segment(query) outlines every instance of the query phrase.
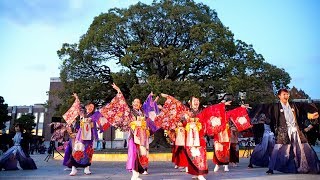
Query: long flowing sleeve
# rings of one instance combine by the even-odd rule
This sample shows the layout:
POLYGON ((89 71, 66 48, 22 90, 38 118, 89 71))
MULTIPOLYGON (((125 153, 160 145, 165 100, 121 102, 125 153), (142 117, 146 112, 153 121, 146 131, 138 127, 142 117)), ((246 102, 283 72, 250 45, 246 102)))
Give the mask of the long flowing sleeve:
POLYGON ((203 111, 196 116, 206 125, 206 132, 204 132, 211 136, 220 132, 224 130, 226 127, 227 120, 226 119, 225 104, 221 103, 220 104, 212 105, 202 110, 203 111))
POLYGON ((166 100, 162 110, 159 115, 155 118, 155 125, 158 127, 160 127, 166 130, 175 130, 177 126, 177 124, 184 115, 189 113, 188 108, 185 106, 179 101, 171 96, 168 96, 166 100))
POLYGON ((131 112, 129 106, 128 106, 122 93, 118 93, 111 101, 111 102, 99 110, 103 117, 113 126, 120 129, 122 131, 128 131, 130 127, 129 126, 130 122, 134 120, 134 117, 131 112))
POLYGON ((73 104, 67 112, 62 116, 69 125, 72 124, 72 123, 77 117, 80 113, 80 101, 77 97, 73 104))
POLYGON ((246 109, 247 108, 239 107, 232 110, 228 111, 227 112, 227 119, 231 119, 231 121, 232 121, 239 132, 242 131, 243 131, 252 127, 251 125, 249 116, 246 109))
POLYGON ((149 112, 154 111, 157 116, 159 114, 159 110, 157 104, 157 102, 153 101, 152 96, 153 95, 149 94, 146 100, 143 105, 143 110, 146 117, 149 117, 149 112))
POLYGON ((50 123, 49 126, 53 126, 54 131, 51 137, 51 141, 54 141, 63 142, 63 140, 64 136, 67 131, 67 128, 66 123, 54 122, 56 123, 50 123))
POLYGON ((155 121, 152 121, 149 117, 148 119, 147 117, 146 122, 151 134, 155 133, 159 128, 158 128, 154 122, 155 121))

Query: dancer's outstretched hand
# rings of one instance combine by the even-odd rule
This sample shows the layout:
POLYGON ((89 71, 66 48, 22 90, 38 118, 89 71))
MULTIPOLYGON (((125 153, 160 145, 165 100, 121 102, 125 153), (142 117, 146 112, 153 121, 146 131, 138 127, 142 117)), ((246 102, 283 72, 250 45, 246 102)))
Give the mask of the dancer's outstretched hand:
POLYGON ((73 95, 72 96, 77 99, 78 99, 78 97, 77 93, 73 93, 73 95))
POLYGON ((231 102, 233 101, 227 101, 223 104, 227 105, 231 105, 231 102))
POLYGON ((250 109, 253 108, 249 106, 249 104, 242 104, 241 107, 243 108, 250 109))
POLYGON ((119 93, 121 93, 121 91, 119 87, 114 83, 113 82, 112 87, 119 93))
POLYGON ((166 98, 170 95, 162 93, 161 93, 161 96, 165 98, 166 98))

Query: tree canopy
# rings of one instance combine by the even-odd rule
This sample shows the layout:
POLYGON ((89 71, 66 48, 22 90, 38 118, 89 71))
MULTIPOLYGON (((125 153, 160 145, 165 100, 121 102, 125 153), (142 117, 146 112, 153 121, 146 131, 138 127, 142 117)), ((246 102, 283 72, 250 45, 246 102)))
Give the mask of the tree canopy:
POLYGON ((9 117, 8 114, 8 104, 4 103, 5 101, 3 97, 1 95, 0 97, 0 130, 6 128, 6 127, 5 123, 11 119, 10 115, 9 117))
POLYGON ((150 91, 171 94, 182 100, 186 100, 192 95, 204 97, 202 103, 212 103, 217 100, 216 95, 222 91, 236 95, 240 91, 247 91, 248 102, 270 102, 275 99, 274 90, 288 86, 291 79, 286 71, 266 62, 262 55, 257 53, 252 46, 240 40, 236 40, 230 29, 223 25, 216 12, 203 3, 196 3, 192 0, 160 0, 148 5, 140 2, 127 8, 114 8, 95 17, 87 32, 82 36, 78 44, 64 44, 58 52, 59 57, 62 61, 60 77, 67 84, 65 94, 70 98, 71 91, 78 92, 80 99, 94 99, 105 104, 115 93, 111 88, 110 83, 114 82, 119 85, 127 98, 138 97, 144 99, 150 91), (122 66, 123 70, 117 73, 110 73, 110 69, 105 65, 109 61, 113 61, 122 66))

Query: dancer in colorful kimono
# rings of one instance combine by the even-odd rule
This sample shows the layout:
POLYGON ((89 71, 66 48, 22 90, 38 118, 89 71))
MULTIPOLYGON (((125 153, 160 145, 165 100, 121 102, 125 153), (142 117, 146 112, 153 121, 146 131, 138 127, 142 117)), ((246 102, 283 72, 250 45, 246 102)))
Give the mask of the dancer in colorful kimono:
POLYGON ((90 101, 85 107, 85 112, 82 112, 80 105, 80 101, 77 95, 78 94, 74 94, 75 100, 74 104, 71 107, 63 116, 63 117, 69 125, 73 123, 76 118, 80 115, 80 126, 79 130, 76 135, 74 142, 71 141, 72 145, 71 144, 72 150, 72 155, 67 163, 73 167, 71 171, 70 176, 75 176, 77 173, 77 167, 84 167, 84 174, 89 175, 91 174, 90 169, 92 158, 94 152, 93 145, 93 141, 98 138, 96 122, 98 121, 101 116, 100 112, 95 110, 95 105, 90 101))
POLYGON ((73 146, 72 146, 75 142, 76 135, 80 127, 79 123, 75 123, 77 122, 75 121, 71 124, 67 124, 66 126, 69 137, 69 139, 66 146, 65 145, 65 150, 63 162, 63 165, 67 167, 63 170, 72 170, 72 164, 70 159, 72 156, 73 146))
POLYGON ((239 162, 239 152, 238 135, 239 133, 235 126, 232 122, 233 121, 229 121, 230 125, 230 130, 231 134, 230 141, 230 165, 233 165, 231 166, 236 167, 239 162))
POLYGON ((30 156, 28 153, 29 143, 29 135, 25 133, 23 128, 21 124, 17 124, 14 126, 15 132, 15 134, 13 138, 12 137, 13 142, 13 146, 6 151, 0 158, 0 170, 1 172, 2 168, 6 170, 20 170, 17 166, 17 162, 19 162, 20 167, 24 170, 28 170, 37 169, 37 167, 34 161, 30 156))
MULTIPOLYGON (((263 123, 264 131, 263 135, 259 144, 256 144, 256 145, 251 155, 249 163, 248 168, 253 168, 253 165, 263 167, 268 167, 271 154, 274 147, 275 141, 274 133, 272 132, 269 123, 270 125, 270 119, 266 117, 267 116, 263 113, 261 113, 258 118, 259 123, 263 123)), ((261 139, 258 137, 254 137, 259 139, 261 139)))
MULTIPOLYGON (((186 129, 186 147, 187 157, 188 163, 187 172, 192 175, 196 175, 199 180, 203 180, 205 179, 203 175, 207 174, 208 172, 208 167, 206 155, 206 142, 204 138, 205 130, 205 123, 201 123, 200 118, 196 117, 198 110, 194 109, 192 111, 192 116, 188 118, 187 116, 186 118, 187 122, 186 129)), ((200 101, 197 98, 193 97, 192 102, 196 101, 200 101)))
POLYGON ((206 155, 206 140, 205 142, 206 123, 202 122, 201 118, 197 117, 200 111, 199 105, 200 105, 199 99, 193 96, 190 101, 191 110, 184 106, 181 102, 170 96, 166 94, 160 94, 167 99, 161 113, 156 119, 156 124, 162 127, 167 130, 169 130, 173 127, 177 127, 177 123, 183 118, 185 119, 186 127, 186 142, 185 146, 188 164, 186 170, 189 174, 197 176, 197 178, 201 180, 205 180, 204 175, 208 174, 208 167, 206 155))
MULTIPOLYGON (((310 105, 308 104, 289 103, 289 91, 285 89, 280 89, 278 92, 279 103, 272 105, 270 109, 271 129, 275 134, 276 142, 272 152, 269 164, 269 170, 265 173, 272 174, 274 170, 286 173, 320 173, 320 163, 316 153, 315 152, 308 143, 306 138, 301 131, 299 127, 301 126, 301 121, 299 118, 303 111, 308 111, 310 105)), ((315 119, 318 113, 310 114, 310 119, 315 119)))
POLYGON ((229 171, 228 165, 230 160, 230 144, 231 146, 230 135, 231 137, 230 127, 229 123, 227 123, 225 129, 217 134, 214 135, 214 145, 213 162, 215 165, 214 172, 217 172, 222 165, 224 166, 224 170, 225 172, 229 171))
MULTIPOLYGON (((73 128, 76 121, 75 121, 71 124, 64 123, 58 122, 54 122, 48 125, 54 130, 52 134, 50 143, 54 146, 54 142, 62 143, 64 142, 63 147, 64 145, 65 152, 63 158, 63 165, 68 167, 64 169, 65 171, 72 170, 72 165, 70 162, 70 158, 72 155, 72 144, 74 144, 74 142, 76 135, 77 130, 78 132, 79 127, 75 129, 76 128, 73 128), (69 136, 69 140, 65 142, 64 143, 66 136, 69 136)), ((53 149, 49 150, 52 151, 53 151, 53 149)))
MULTIPOLYGON (((230 158, 233 158, 231 162, 238 162, 237 146, 237 140, 233 141, 234 143, 233 147, 231 147, 232 142, 231 141, 231 131, 230 126, 231 122, 234 127, 234 131, 239 132, 245 130, 251 127, 250 120, 247 111, 248 105, 241 105, 241 106, 225 112, 225 105, 231 105, 231 101, 225 99, 220 103, 216 105, 216 109, 220 109, 220 113, 219 118, 224 119, 228 122, 225 122, 225 127, 221 126, 222 131, 213 134, 214 140, 214 146, 213 163, 216 165, 214 169, 214 173, 218 171, 221 165, 225 166, 224 167, 224 171, 229 171, 229 166, 230 158), (234 155, 230 155, 231 151, 233 151, 234 155)), ((214 125, 219 124, 221 120, 217 119, 218 118, 213 118, 210 124, 214 125)))
POLYGON ((179 122, 178 121, 178 126, 173 133, 174 133, 173 145, 172 152, 172 162, 174 163, 175 167, 175 169, 182 168, 186 168, 186 173, 188 164, 186 154, 185 144, 186 140, 186 130, 183 124, 183 120, 179 122))
POLYGON ((142 105, 140 99, 134 99, 132 103, 132 109, 129 108, 121 91, 119 87, 114 84, 113 83, 113 87, 118 93, 114 99, 107 106, 102 108, 100 111, 107 120, 113 124, 117 128, 119 128, 123 131, 129 131, 128 146, 128 158, 126 166, 127 169, 133 173, 131 179, 134 180, 140 179, 138 174, 148 174, 147 170, 149 161, 148 157, 149 153, 149 135, 157 130, 153 122, 150 118, 146 118, 143 109, 141 109, 142 105))

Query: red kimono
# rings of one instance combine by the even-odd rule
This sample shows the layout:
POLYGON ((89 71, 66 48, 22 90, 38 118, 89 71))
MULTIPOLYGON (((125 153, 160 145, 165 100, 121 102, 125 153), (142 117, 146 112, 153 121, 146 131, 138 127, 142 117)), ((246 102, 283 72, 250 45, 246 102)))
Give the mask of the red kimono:
POLYGON ((179 121, 186 115, 192 118, 185 119, 188 121, 186 128, 187 137, 186 140, 186 146, 185 146, 187 158, 188 166, 188 173, 194 175, 204 175, 208 173, 208 168, 206 154, 206 142, 204 137, 206 130, 206 123, 200 119, 196 120, 192 123, 191 123, 190 119, 195 119, 199 111, 193 112, 186 107, 182 103, 171 96, 168 96, 166 101, 160 114, 155 118, 155 124, 160 127, 169 131, 176 128, 179 121), (194 138, 194 141, 190 140, 194 138))
POLYGON ((185 128, 183 127, 177 127, 175 131, 175 136, 174 143, 172 151, 172 161, 176 166, 181 167, 187 167, 188 165, 186 154, 185 143, 185 134, 186 136, 185 128))
POLYGON ((204 138, 204 137, 206 130, 206 123, 203 122, 199 117, 195 117, 195 115, 199 114, 199 111, 193 111, 193 113, 192 113, 194 117, 189 120, 186 127, 187 136, 186 141, 186 148, 188 163, 188 173, 192 175, 203 175, 208 174, 208 167, 206 155, 207 151, 206 150, 206 142, 204 138))

